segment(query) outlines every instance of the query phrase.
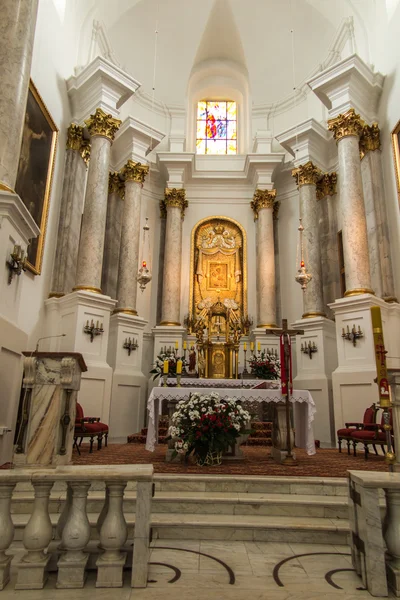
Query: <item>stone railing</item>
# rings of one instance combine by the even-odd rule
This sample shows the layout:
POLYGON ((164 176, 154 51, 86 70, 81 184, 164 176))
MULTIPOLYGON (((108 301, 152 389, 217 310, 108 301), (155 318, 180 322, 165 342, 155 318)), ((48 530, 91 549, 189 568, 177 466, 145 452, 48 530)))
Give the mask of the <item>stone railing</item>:
POLYGON ((10 565, 12 558, 12 549, 6 554, 14 539, 14 526, 11 516, 11 502, 14 489, 19 482, 30 482, 34 491, 34 497, 32 513, 23 531, 22 539, 26 553, 17 565, 17 577, 15 589, 43 589, 49 571, 57 571, 57 588, 80 588, 84 586, 87 570, 92 569, 97 571, 96 587, 121 587, 123 583, 123 569, 132 566, 131 587, 143 588, 147 586, 153 470, 153 465, 118 465, 114 466, 68 466, 51 469, 17 469, 0 471, 0 590, 6 586, 10 577, 10 565), (99 482, 105 482, 105 500, 96 524, 97 536, 93 534, 87 511, 88 492, 91 486, 99 488, 99 482), (123 510, 124 491, 128 483, 137 481, 136 494, 135 526, 132 539, 128 540, 128 529, 123 510), (63 510, 54 529, 49 512, 50 493, 56 482, 65 482, 67 486, 66 499, 63 510))

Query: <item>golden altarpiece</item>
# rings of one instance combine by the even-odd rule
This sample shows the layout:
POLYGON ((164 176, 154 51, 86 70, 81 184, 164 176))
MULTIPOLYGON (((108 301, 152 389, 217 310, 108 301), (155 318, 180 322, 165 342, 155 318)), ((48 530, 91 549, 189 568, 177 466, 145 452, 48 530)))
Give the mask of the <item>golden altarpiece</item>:
POLYGON ((246 234, 238 222, 225 217, 212 217, 201 221, 193 228, 191 246, 190 299, 189 316, 187 323, 189 333, 196 333, 197 341, 199 376, 203 377, 218 378, 232 378, 238 376, 238 355, 240 336, 248 333, 250 323, 247 312, 246 234))

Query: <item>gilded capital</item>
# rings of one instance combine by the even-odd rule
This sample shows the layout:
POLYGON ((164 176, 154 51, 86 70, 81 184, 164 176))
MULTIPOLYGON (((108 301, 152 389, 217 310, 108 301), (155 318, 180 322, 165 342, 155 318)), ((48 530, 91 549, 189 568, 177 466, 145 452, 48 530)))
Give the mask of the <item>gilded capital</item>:
POLYGON ((254 214, 254 220, 257 220, 258 218, 259 211, 264 208, 273 208, 275 202, 276 194, 276 190, 266 190, 256 189, 254 194, 253 199, 250 204, 254 214))
POLYGON ((369 125, 364 125, 360 138, 359 146, 360 152, 360 159, 362 160, 367 153, 371 151, 379 150, 381 145, 380 136, 380 131, 379 127, 377 123, 373 123, 370 127, 369 125))
POLYGON ((311 161, 309 161, 303 165, 301 165, 297 168, 292 170, 292 175, 295 179, 298 187, 305 185, 313 184, 315 185, 320 178, 322 173, 311 161))
POLYGON ((124 199, 125 193, 125 184, 123 180, 121 180, 119 172, 109 172, 109 184, 108 188, 109 194, 116 193, 120 196, 121 199, 124 199))
POLYGON ((66 148, 71 149, 76 151, 80 151, 80 148, 83 141, 83 127, 72 123, 68 128, 67 133, 67 137, 66 148))
POLYGON ((139 162, 136 163, 130 159, 124 166, 121 171, 121 175, 125 178, 126 181, 131 181, 142 184, 144 183, 145 177, 149 171, 149 165, 143 165, 139 162))
POLYGON ((90 160, 91 146, 91 145, 90 141, 83 139, 80 147, 79 150, 81 156, 86 165, 87 166, 90 160))
POLYGON ((334 138, 338 141, 345 137, 352 136, 360 136, 363 130, 364 124, 358 113, 357 115, 355 111, 352 107, 346 113, 340 114, 335 118, 328 120, 328 129, 333 132, 334 138))
POLYGON ((91 115, 90 118, 85 121, 85 123, 88 129, 90 136, 101 136, 105 137, 111 141, 114 140, 115 133, 117 132, 121 124, 121 120, 115 119, 110 114, 106 114, 101 108, 97 108, 94 115, 91 115))
POLYGON ((321 179, 317 183, 317 188, 316 192, 317 196, 317 200, 321 200, 327 196, 331 196, 337 193, 336 187, 337 183, 337 175, 335 171, 331 173, 325 173, 321 179))
POLYGON ((164 204, 166 211, 170 207, 176 207, 180 208, 181 212, 182 219, 184 218, 185 210, 188 206, 188 202, 185 197, 186 191, 182 188, 178 189, 174 188, 166 188, 165 191, 164 204))
POLYGON ((275 201, 273 207, 273 220, 277 220, 278 219, 278 215, 281 202, 279 201, 275 201))

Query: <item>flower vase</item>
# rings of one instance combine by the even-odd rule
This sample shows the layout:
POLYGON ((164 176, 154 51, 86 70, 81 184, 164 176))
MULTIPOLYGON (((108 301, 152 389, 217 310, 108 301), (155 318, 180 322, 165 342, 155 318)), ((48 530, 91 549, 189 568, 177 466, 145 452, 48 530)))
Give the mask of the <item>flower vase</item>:
POLYGON ((222 451, 211 451, 209 450, 206 455, 196 455, 196 464, 199 466, 210 466, 221 465, 222 461, 222 451))

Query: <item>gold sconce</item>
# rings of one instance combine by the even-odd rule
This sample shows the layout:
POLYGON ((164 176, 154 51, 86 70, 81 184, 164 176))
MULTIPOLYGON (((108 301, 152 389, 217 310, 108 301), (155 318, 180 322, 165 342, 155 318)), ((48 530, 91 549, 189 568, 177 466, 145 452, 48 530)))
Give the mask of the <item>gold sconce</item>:
POLYGON ((94 322, 92 318, 90 325, 88 319, 86 324, 83 329, 84 333, 90 335, 90 341, 93 342, 94 337, 100 335, 104 332, 103 327, 103 323, 99 324, 98 320, 95 326, 94 322))
POLYGON ((15 244, 12 253, 10 253, 10 259, 6 263, 7 267, 9 270, 8 285, 10 285, 14 276, 15 275, 20 276, 21 272, 26 270, 26 265, 25 250, 23 250, 20 244, 15 244))
POLYGON ((358 329, 357 331, 355 326, 354 323, 351 332, 348 325, 347 326, 347 331, 346 333, 344 328, 342 328, 342 338, 352 341, 354 348, 356 344, 357 339, 362 338, 364 335, 361 329, 359 324, 358 329))
POLYGON ((312 359, 312 354, 318 351, 318 349, 315 343, 310 341, 309 340, 308 345, 306 341, 303 346, 303 343, 301 343, 301 352, 308 354, 309 358, 312 359))
POLYGON ((138 343, 137 341, 133 339, 132 341, 130 337, 128 338, 126 338, 124 343, 123 346, 124 349, 127 349, 128 353, 128 356, 130 356, 132 350, 136 350, 138 347, 138 343))

